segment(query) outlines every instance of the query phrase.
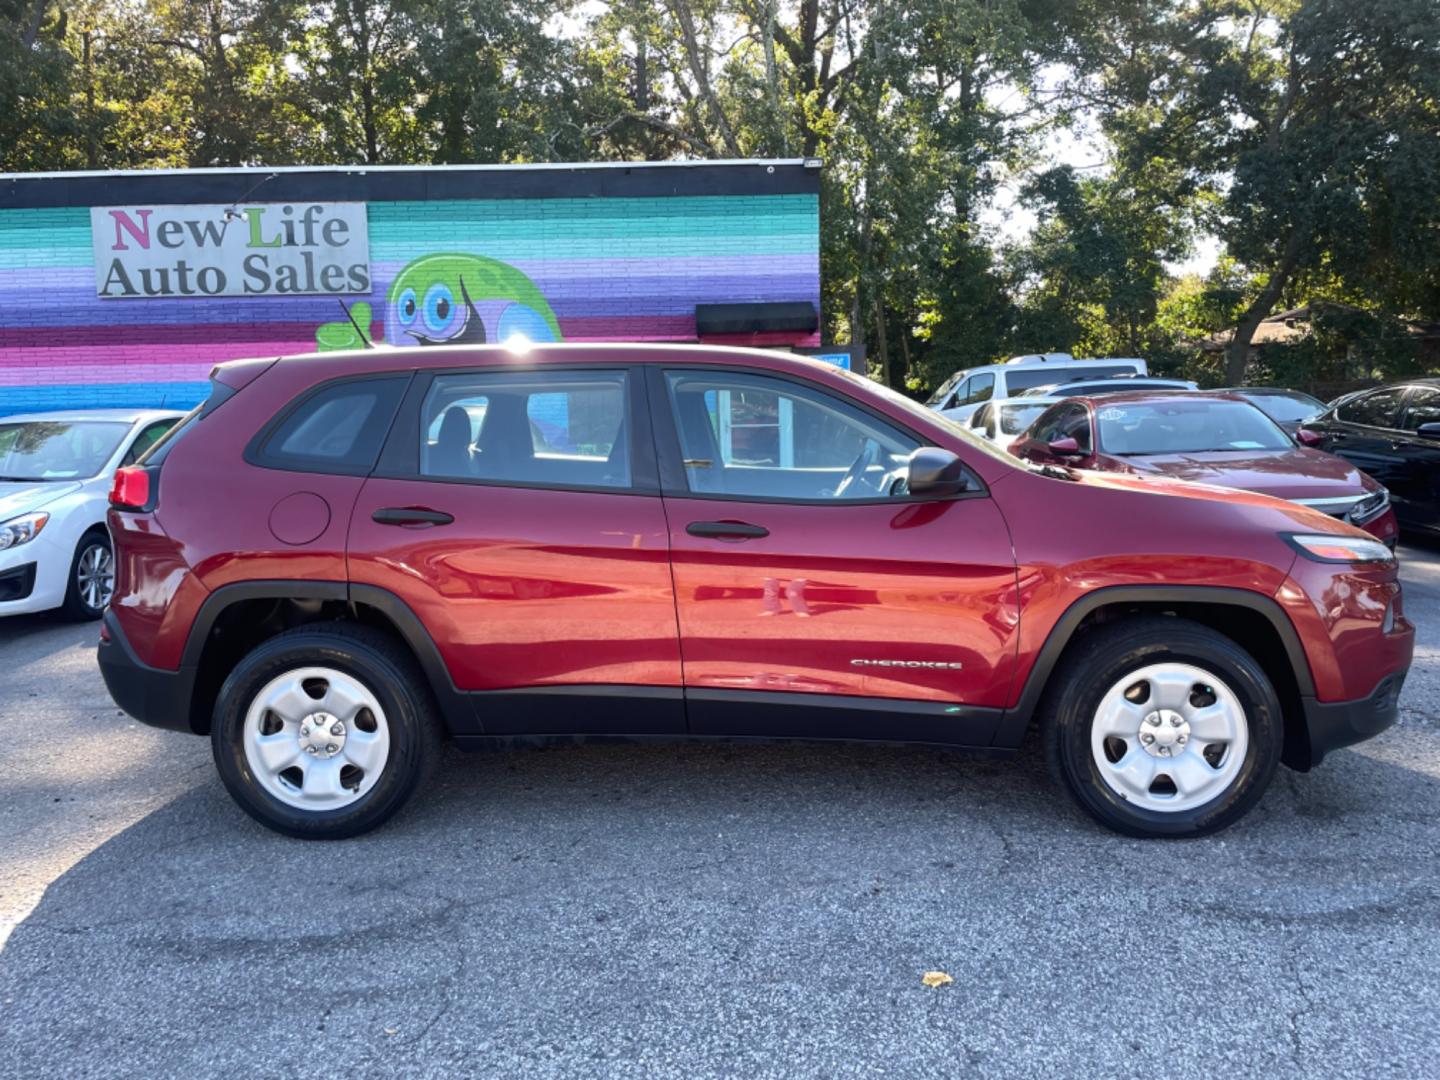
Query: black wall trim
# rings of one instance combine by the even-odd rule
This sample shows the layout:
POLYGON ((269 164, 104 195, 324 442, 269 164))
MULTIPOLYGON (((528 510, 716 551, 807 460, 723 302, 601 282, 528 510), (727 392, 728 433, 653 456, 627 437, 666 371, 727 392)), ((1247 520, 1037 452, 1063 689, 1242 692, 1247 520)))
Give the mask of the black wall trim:
POLYGON ((1007 710, 995 736, 997 747, 1014 748, 1020 745, 1056 664, 1083 619, 1101 607, 1117 604, 1202 604, 1243 608, 1262 614, 1276 631, 1286 651, 1302 697, 1313 697, 1315 691, 1310 668, 1297 631, 1277 601, 1263 594, 1233 587, 1142 585, 1101 588, 1079 598, 1064 613, 1051 630, 1026 680, 1024 689, 1016 706, 1007 710))
POLYGON ((222 171, 129 172, 4 177, 0 182, 0 209, 103 206, 136 203, 187 204, 191 203, 384 201, 407 200, 817 194, 821 170, 790 161, 756 162, 605 166, 579 164, 563 168, 508 167, 503 169, 485 168, 324 169, 284 171, 251 168, 222 171))
POLYGON ((791 331, 811 332, 819 328, 818 314, 811 302, 791 302, 709 303, 697 304, 695 310, 698 335, 712 334, 791 331))

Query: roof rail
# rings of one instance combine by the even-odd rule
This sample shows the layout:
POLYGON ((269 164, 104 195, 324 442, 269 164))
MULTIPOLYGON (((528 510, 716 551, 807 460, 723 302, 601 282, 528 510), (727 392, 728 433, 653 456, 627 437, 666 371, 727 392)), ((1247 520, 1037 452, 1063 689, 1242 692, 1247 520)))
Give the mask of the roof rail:
POLYGON ((1028 364, 1057 363, 1071 363, 1075 361, 1072 354, 1061 352, 1019 355, 1009 358, 1005 363, 1024 365, 1028 364))

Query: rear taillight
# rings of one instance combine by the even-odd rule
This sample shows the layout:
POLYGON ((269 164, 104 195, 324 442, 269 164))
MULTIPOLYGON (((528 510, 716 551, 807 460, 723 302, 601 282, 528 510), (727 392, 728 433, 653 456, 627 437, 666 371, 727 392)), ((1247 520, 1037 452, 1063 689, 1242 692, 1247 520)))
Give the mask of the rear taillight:
POLYGON ((154 508, 154 497, 156 493, 155 474, 159 470, 144 466, 133 465, 122 467, 116 471, 109 496, 110 505, 118 509, 134 511, 148 511, 154 508))

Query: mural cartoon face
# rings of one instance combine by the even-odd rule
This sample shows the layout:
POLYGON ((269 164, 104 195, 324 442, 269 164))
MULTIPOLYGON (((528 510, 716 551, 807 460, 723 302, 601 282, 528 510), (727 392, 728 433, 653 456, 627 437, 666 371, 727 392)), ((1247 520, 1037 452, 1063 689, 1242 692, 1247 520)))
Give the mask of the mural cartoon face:
MULTIPOLYGON (((490 258, 460 253, 436 253, 413 260, 394 278, 387 292, 383 317, 385 342, 396 346, 471 343, 501 343, 519 336, 536 343, 562 340, 559 323, 545 297, 527 275, 513 267, 490 258)), ((317 347, 321 350, 361 347, 364 343, 349 322, 327 324, 317 329, 317 347)), ((368 330, 369 305, 357 304, 350 310, 359 324, 368 330)))
POLYGON ((558 341, 561 337, 558 322, 544 296, 526 274, 497 260, 465 254, 433 254, 410 263, 393 281, 386 296, 385 339, 394 345, 503 342, 519 335, 531 341, 558 341))

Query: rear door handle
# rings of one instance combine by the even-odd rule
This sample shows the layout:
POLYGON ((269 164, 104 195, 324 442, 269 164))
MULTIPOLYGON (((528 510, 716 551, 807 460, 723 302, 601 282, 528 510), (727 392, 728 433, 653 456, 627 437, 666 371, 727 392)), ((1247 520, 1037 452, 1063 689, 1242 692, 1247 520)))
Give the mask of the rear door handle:
POLYGON ((762 526, 742 522, 728 521, 700 521, 689 524, 686 529, 687 533, 695 537, 735 540, 741 540, 767 537, 770 531, 762 526))
POLYGON ((372 520, 379 524, 403 526, 419 526, 424 527, 451 524, 454 519, 451 514, 426 508, 414 507, 377 508, 372 514, 372 520))

